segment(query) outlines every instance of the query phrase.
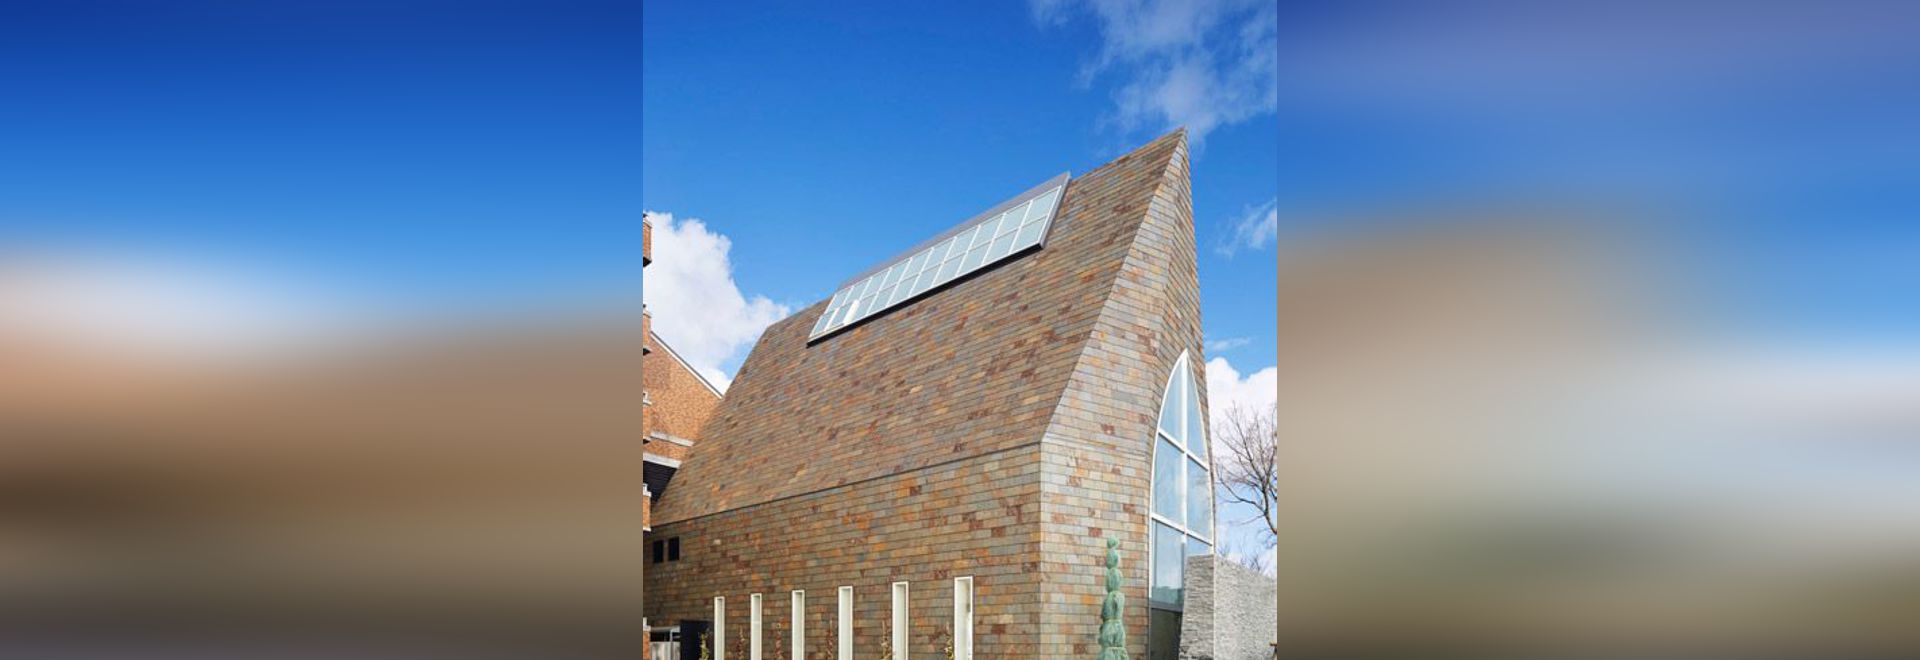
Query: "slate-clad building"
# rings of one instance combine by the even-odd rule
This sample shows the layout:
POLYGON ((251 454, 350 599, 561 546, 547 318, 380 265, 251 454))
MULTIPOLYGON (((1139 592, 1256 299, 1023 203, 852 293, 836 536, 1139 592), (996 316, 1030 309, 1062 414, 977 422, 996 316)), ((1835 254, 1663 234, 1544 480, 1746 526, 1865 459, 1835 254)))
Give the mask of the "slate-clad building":
POLYGON ((1097 656, 1105 537, 1121 540, 1130 651, 1135 658, 1166 657, 1177 647, 1183 558, 1211 552, 1212 528, 1201 329, 1185 133, 1176 131, 1091 172, 1042 184, 856 277, 832 297, 773 325, 761 337, 653 512, 651 540, 677 543, 677 559, 648 565, 647 618, 655 629, 677 625, 690 653, 704 630, 717 647, 715 657, 749 659, 757 640, 760 658, 793 658, 797 641, 807 658, 878 657, 884 643, 896 658, 942 658, 949 643, 963 659, 1097 656))

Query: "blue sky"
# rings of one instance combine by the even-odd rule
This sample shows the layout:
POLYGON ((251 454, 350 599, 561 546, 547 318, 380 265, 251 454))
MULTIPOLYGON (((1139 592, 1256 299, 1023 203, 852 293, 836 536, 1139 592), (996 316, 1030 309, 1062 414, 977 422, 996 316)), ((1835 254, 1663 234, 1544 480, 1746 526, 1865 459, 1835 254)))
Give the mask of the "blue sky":
POLYGON ((507 305, 590 289, 600 294, 637 289, 641 158, 640 20, 637 3, 595 2, 72 2, 0 4, 0 232, 4 245, 43 254, 112 253, 114 258, 223 264, 222 269, 249 271, 257 265, 401 308, 507 305))

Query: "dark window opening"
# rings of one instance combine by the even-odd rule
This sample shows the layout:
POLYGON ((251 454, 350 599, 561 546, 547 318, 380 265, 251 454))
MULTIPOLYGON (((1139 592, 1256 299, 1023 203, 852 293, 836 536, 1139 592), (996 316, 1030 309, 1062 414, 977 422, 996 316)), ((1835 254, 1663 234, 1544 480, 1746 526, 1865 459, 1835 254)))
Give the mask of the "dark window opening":
POLYGON ((652 563, 657 564, 663 562, 665 557, 664 548, 664 541, 655 540, 652 545, 652 563))
POLYGON ((678 537, 667 539, 666 551, 667 561, 678 561, 680 558, 680 541, 678 537))

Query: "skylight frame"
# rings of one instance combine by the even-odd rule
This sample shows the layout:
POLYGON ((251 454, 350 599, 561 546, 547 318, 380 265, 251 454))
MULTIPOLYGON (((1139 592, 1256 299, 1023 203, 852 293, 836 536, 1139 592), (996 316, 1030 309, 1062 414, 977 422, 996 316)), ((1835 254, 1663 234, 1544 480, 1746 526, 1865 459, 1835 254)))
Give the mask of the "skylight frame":
POLYGON ((1033 251, 1043 249, 1060 212, 1070 174, 1064 172, 846 281, 837 289, 810 332, 808 343, 814 343, 905 305, 1033 251))

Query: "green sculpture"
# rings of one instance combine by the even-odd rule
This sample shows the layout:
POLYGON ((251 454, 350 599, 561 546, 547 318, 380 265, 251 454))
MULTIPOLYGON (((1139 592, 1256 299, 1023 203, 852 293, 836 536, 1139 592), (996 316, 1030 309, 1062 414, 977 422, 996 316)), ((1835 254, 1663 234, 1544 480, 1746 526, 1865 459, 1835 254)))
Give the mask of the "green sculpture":
POLYGON ((1118 539, 1108 538, 1106 556, 1106 595, 1102 609, 1102 623, 1097 637, 1102 650, 1098 660, 1130 660, 1126 647, 1126 632, 1122 617, 1126 600, 1122 591, 1122 580, 1119 570, 1118 539))

